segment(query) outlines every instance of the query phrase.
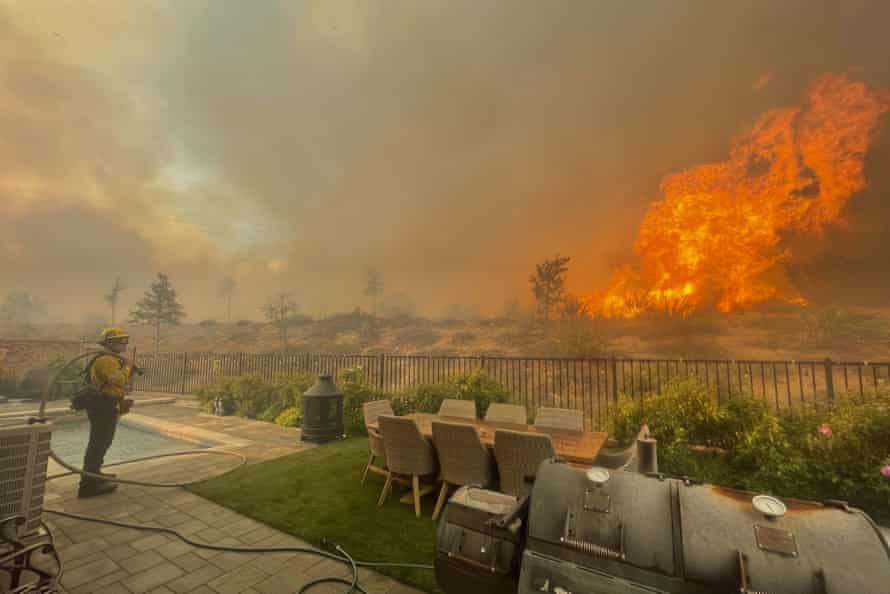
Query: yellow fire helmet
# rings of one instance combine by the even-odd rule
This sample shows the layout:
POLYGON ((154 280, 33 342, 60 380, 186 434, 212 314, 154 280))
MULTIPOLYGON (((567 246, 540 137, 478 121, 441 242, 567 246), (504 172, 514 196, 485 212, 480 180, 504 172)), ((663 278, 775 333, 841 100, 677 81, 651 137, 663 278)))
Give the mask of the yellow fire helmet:
POLYGON ((124 329, 118 326, 114 326, 105 329, 101 332, 99 341, 96 341, 100 344, 103 344, 107 342, 116 340, 129 339, 129 335, 124 330, 124 329))

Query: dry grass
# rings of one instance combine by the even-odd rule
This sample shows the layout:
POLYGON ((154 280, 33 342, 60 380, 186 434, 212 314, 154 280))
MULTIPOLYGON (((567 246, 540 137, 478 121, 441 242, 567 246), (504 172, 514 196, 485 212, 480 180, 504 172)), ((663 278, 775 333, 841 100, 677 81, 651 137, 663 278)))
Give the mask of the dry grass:
MULTIPOLYGON (((839 310, 833 313, 827 308, 772 307, 753 312, 728 315, 705 315, 688 318, 648 315, 636 320, 609 320, 553 323, 548 326, 528 319, 513 320, 505 319, 470 321, 435 320, 406 316, 379 320, 361 312, 342 314, 315 321, 300 319, 289 327, 289 350, 301 352, 333 353, 380 352, 463 354, 501 353, 510 356, 609 356, 613 354, 641 357, 666 358, 804 359, 829 357, 849 360, 890 361, 890 310, 839 310)), ((163 351, 269 352, 280 349, 277 329, 269 324, 245 321, 231 324, 188 324, 164 329, 163 351)), ((86 328, 69 324, 39 326, 30 338, 49 339, 79 339, 86 328)), ((146 327, 129 327, 138 352, 153 351, 153 329, 146 327)))

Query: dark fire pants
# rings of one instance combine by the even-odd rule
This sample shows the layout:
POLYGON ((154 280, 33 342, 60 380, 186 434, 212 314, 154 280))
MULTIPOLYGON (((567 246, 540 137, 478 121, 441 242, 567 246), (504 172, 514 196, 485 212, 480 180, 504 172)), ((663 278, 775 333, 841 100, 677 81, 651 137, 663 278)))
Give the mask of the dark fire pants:
MULTIPOLYGON (((100 404, 92 406, 87 410, 90 426, 89 440, 86 450, 83 467, 86 472, 98 473, 103 465, 105 456, 113 441, 119 415, 116 406, 111 402, 104 402, 100 404)), ((81 475, 80 489, 91 488, 98 484, 101 480, 81 475)))

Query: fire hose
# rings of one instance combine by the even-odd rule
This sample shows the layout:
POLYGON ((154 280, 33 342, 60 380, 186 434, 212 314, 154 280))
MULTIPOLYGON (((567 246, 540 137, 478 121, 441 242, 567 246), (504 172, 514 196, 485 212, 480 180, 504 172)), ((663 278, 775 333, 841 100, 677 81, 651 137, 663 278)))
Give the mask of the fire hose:
MULTIPOLYGON (((321 548, 333 548, 334 552, 304 547, 238 547, 215 545, 195 541, 173 529, 169 528, 124 522, 44 508, 44 513, 85 521, 132 529, 168 534, 194 547, 218 551, 245 553, 288 553, 311 554, 350 565, 353 578, 323 577, 309 581, 299 589, 298 594, 305 592, 315 586, 327 583, 337 583, 349 586, 347 594, 354 592, 367 593, 358 583, 358 567, 399 567, 433 570, 433 565, 406 563, 356 561, 338 544, 322 539, 321 548)), ((207 478, 177 483, 160 483, 113 477, 106 475, 90 473, 65 462, 50 449, 49 457, 68 471, 46 478, 51 480, 76 474, 111 482, 151 487, 185 487, 203 481, 207 478)), ((247 458, 241 454, 220 450, 195 449, 143 457, 107 465, 108 467, 162 458, 200 454, 211 454, 229 456, 239 459, 238 465, 219 474, 215 478, 229 474, 247 464, 247 458)), ((93 351, 76 356, 55 372, 43 389, 36 418, 29 419, 29 423, 44 423, 48 420, 46 416, 46 404, 54 388, 64 373, 80 360, 97 355, 93 351)), ((125 356, 108 351, 102 353, 113 356, 126 363, 130 363, 125 356)), ((61 557, 57 579, 61 577, 63 570, 61 557)), ((52 532, 44 525, 52 540, 52 532)))

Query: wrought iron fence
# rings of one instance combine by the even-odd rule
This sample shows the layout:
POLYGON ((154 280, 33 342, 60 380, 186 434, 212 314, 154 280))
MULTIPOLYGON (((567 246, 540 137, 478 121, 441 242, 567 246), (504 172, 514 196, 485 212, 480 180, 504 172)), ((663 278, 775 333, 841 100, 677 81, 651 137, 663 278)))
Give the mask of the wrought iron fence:
POLYGON ((646 359, 605 358, 575 359, 556 358, 428 356, 412 355, 341 355, 218 353, 161 353, 140 355, 137 362, 147 372, 136 381, 136 390, 185 394, 210 384, 217 377, 253 374, 270 379, 277 374, 292 375, 305 372, 337 375, 344 369, 362 365, 367 380, 382 391, 398 392, 426 383, 436 383, 479 368, 508 388, 514 400, 533 410, 540 406, 554 406, 583 410, 589 427, 600 427, 621 394, 636 398, 649 393, 660 394, 667 381, 677 377, 695 377, 712 390, 715 398, 721 400, 743 395, 762 399, 774 409, 791 409, 804 403, 831 401, 843 393, 863 395, 890 388, 890 362, 792 361, 646 359))

